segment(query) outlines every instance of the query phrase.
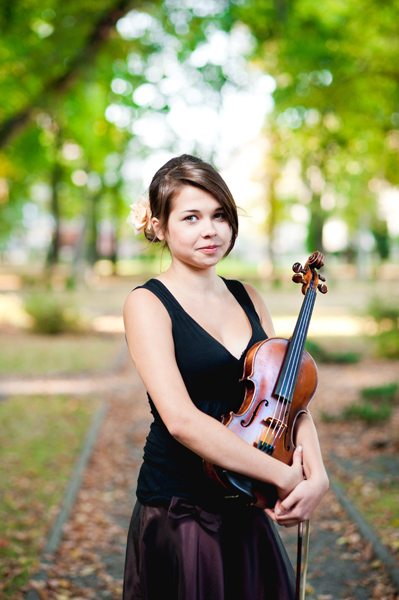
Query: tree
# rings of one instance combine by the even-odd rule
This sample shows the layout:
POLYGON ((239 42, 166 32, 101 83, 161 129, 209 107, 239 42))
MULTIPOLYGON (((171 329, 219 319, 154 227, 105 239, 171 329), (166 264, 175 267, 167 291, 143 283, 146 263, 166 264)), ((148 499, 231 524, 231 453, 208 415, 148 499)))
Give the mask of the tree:
MULTIPOLYGON (((115 34, 115 24, 128 10, 132 3, 125 0, 104 0, 100 3, 87 0, 65 4, 54 0, 44 8, 40 3, 31 0, 22 6, 18 4, 4 6, 1 18, 8 24, 0 43, 0 55, 3 67, 0 77, 0 146, 4 147, 0 154, 0 188, 5 190, 0 199, 5 206, 2 212, 1 229, 4 238, 12 232, 17 236, 23 222, 22 211, 27 202, 36 202, 32 195, 32 190, 41 186, 51 191, 45 194, 54 225, 48 258, 50 264, 58 261, 59 231, 60 218, 88 212, 84 209, 85 199, 81 184, 76 185, 71 177, 75 171, 84 169, 89 182, 95 187, 94 180, 102 182, 101 175, 108 169, 104 164, 106 156, 113 152, 123 152, 128 136, 104 118, 104 113, 109 103, 110 85, 115 75, 113 67, 116 60, 126 57, 127 50, 125 41, 115 34)), ((96 207, 104 199, 114 195, 121 186, 113 180, 101 191, 96 189, 96 207)), ((91 198, 93 192, 88 188, 86 196, 91 198)))
POLYGON ((278 133, 274 153, 283 162, 295 156, 301 161, 303 178, 311 191, 309 239, 313 247, 321 243, 323 224, 330 211, 338 209, 353 231, 359 227, 359 223, 370 215, 370 226, 377 212, 376 198, 369 188, 369 182, 374 178, 383 178, 394 184, 398 183, 398 171, 397 167, 399 114, 397 101, 398 93, 398 59, 396 3, 391 1, 381 3, 374 0, 354 1, 339 3, 334 0, 318 3, 302 0, 292 3, 255 0, 250 3, 238 4, 232 9, 233 19, 242 21, 249 27, 257 43, 252 61, 261 65, 276 79, 275 109, 271 119, 278 133), (335 206, 323 207, 323 190, 328 189, 334 198, 335 206))
POLYGON ((55 95, 63 94, 81 74, 84 67, 91 63, 102 45, 113 31, 117 20, 131 8, 132 0, 105 0, 98 2, 87 0, 65 4, 56 0, 47 3, 45 10, 40 2, 31 0, 23 5, 16 3, 4 3, 0 19, 3 33, 0 51, 3 67, 2 95, 0 130, 0 147, 5 145, 11 137, 27 125, 38 109, 45 108, 55 95))
MULTIPOLYGON (((91 224, 91 257, 99 220, 112 217, 116 233, 130 193, 121 171, 123 162, 151 153, 157 145, 166 151, 182 147, 182 134, 172 123, 182 106, 181 100, 219 111, 228 91, 243 88, 243 70, 249 87, 252 73, 269 74, 276 80, 275 105, 263 132, 272 142, 272 152, 265 160, 269 185, 269 231, 271 238, 279 219, 288 214, 279 195, 279 180, 293 160, 300 163, 302 195, 293 191, 285 206, 303 203, 309 213, 309 246, 321 248, 325 225, 333 214, 346 221, 354 241, 359 228, 373 229, 377 241, 384 236, 377 209, 374 179, 398 183, 397 157, 399 148, 398 61, 396 6, 393 1, 362 0, 360 10, 358 1, 314 3, 304 0, 288 3, 283 0, 253 0, 249 2, 216 1, 206 6, 199 0, 154 2, 118 0, 83 0, 66 4, 51 0, 44 8, 35 0, 4 6, 0 17, 8 26, 0 44, 3 69, 0 75, 0 133, 3 150, 0 154, 0 200, 3 204, 1 227, 4 234, 14 229, 32 198, 32 189, 47 185, 47 201, 38 205, 52 207, 53 222, 82 213, 91 224), (247 48, 220 61, 210 50, 212 39, 235 40, 234 33, 246 31, 247 48)), ((216 135, 191 144, 190 150, 214 161, 219 140, 216 135)), ((56 259, 57 234, 54 230, 52 255, 56 259)))
MULTIPOLYGON (((0 44, 0 55, 7 59, 1 82, 3 103, 0 107, 0 144, 4 149, 0 157, 3 181, 8 190, 3 199, 8 204, 2 220, 3 233, 18 231, 17 224, 34 187, 47 190, 47 203, 54 225, 48 256, 50 264, 58 260, 59 220, 83 213, 86 219, 87 249, 86 255, 91 263, 96 256, 98 220, 105 216, 112 218, 116 239, 123 205, 124 187, 120 171, 124 155, 133 144, 127 144, 136 133, 134 125, 149 114, 168 113, 167 102, 155 104, 132 98, 132 93, 149 86, 149 71, 158 63, 165 63, 165 55, 173 51, 175 61, 184 60, 198 40, 206 38, 202 25, 212 21, 198 14, 200 3, 185 11, 172 4, 135 2, 135 9, 124 23, 124 36, 115 31, 116 22, 123 28, 122 17, 133 4, 123 0, 104 0, 100 3, 87 0, 65 4, 55 0, 44 9, 35 0, 30 0, 23 10, 17 5, 2 15, 8 24, 7 33, 0 44), (179 41, 176 35, 188 19, 191 26, 179 41), (19 78, 12 77, 11 72, 19 72, 19 78)), ((136 135, 134 151, 143 154, 151 150, 136 135)), ((207 72, 200 76, 209 93, 209 79, 218 79, 219 73, 207 72)), ((167 145, 172 145, 176 138, 169 130, 167 145)), ((155 83, 167 76, 163 71, 155 83)))

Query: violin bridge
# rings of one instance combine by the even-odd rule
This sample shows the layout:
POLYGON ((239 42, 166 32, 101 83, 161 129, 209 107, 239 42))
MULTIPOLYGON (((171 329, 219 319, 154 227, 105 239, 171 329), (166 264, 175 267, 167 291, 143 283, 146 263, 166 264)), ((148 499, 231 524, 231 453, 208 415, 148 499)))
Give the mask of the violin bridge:
POLYGON ((267 419, 267 425, 265 428, 265 435, 259 439, 255 447, 269 455, 272 455, 275 449, 275 445, 278 440, 284 435, 287 429, 287 424, 279 419, 267 419))
POLYGON ((276 429, 280 431, 287 428, 287 424, 286 422, 279 419, 274 418, 272 419, 268 419, 266 420, 267 424, 267 427, 276 430, 276 429))

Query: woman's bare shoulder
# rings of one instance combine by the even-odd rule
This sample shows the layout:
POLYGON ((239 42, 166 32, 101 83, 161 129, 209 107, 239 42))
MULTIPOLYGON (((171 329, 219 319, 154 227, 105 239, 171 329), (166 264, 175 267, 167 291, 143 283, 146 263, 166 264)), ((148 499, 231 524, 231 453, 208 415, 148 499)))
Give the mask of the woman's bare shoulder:
POLYGON ((247 282, 241 282, 251 299, 258 313, 262 307, 263 308, 265 305, 264 301, 258 290, 251 284, 247 282))
POLYGON ((256 301, 261 300, 261 298, 260 294, 256 288, 251 284, 247 282, 243 281, 242 280, 242 285, 244 286, 252 301, 256 301))
POLYGON ((265 302, 258 290, 251 284, 246 282, 242 282, 243 285, 251 299, 258 314, 262 325, 268 337, 273 337, 275 334, 274 328, 270 314, 265 302))
POLYGON ((144 316, 150 315, 152 321, 159 318, 164 319, 169 319, 168 313, 165 307, 161 301, 153 292, 146 288, 142 287, 137 287, 130 292, 126 299, 123 310, 123 315, 125 319, 138 315, 144 316))

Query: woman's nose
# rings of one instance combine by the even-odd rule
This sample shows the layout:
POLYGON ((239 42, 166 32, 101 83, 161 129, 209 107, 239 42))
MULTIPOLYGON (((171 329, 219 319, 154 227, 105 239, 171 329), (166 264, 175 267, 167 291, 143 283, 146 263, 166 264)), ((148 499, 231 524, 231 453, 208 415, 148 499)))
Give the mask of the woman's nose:
POLYGON ((216 230, 213 221, 209 220, 210 221, 204 221, 203 223, 202 236, 205 237, 212 237, 216 234, 216 230))

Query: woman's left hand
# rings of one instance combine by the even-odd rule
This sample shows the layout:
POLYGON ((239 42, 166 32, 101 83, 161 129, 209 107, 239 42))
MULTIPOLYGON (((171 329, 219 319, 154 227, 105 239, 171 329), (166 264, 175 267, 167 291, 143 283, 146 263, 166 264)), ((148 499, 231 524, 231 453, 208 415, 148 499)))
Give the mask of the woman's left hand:
POLYGON ((278 524, 285 527, 291 527, 309 519, 314 509, 326 492, 328 488, 328 479, 322 476, 321 477, 312 479, 305 479, 299 483, 289 495, 283 500, 279 499, 273 509, 266 509, 266 513, 278 524))
POLYGON ((303 468, 306 478, 298 483, 294 489, 282 500, 279 499, 273 509, 266 509, 267 514, 278 524, 287 527, 291 527, 309 519, 313 511, 329 488, 329 482, 322 458, 316 430, 311 416, 308 412, 299 415, 296 428, 296 442, 303 447, 303 468))

